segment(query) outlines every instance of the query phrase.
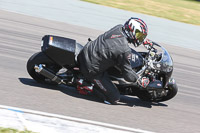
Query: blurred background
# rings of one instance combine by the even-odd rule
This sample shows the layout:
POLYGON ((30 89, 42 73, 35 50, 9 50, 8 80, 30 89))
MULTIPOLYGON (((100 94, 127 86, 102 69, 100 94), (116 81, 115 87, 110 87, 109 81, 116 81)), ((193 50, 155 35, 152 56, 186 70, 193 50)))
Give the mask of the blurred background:
POLYGON ((200 31, 200 4, 199 0, 56 0, 0 0, 0 92, 0 105, 4 105, 14 107, 40 111, 60 115, 67 117, 72 117, 81 123, 78 119, 83 119, 87 121, 95 121, 97 127, 92 128, 87 125, 73 124, 66 126, 64 120, 60 124, 58 118, 52 118, 52 122, 48 117, 49 123, 41 123, 44 121, 39 116, 31 115, 31 117, 22 112, 6 112, 0 108, 0 128, 0 132, 6 131, 8 132, 12 129, 5 129, 5 127, 15 128, 21 130, 27 130, 37 131, 41 128, 34 129, 31 123, 36 122, 43 127, 49 131, 65 132, 69 131, 74 132, 102 132, 106 126, 103 123, 111 124, 123 127, 120 131, 125 132, 129 131, 142 132, 181 133, 186 133, 191 132, 196 133, 200 132, 199 122, 200 118, 200 104, 199 106, 200 94, 199 82, 200 76, 200 43, 199 39, 200 31), (61 86, 50 86, 38 84, 28 74, 26 68, 26 64, 29 57, 40 50, 41 39, 44 35, 49 34, 71 38, 84 45, 86 44, 88 38, 94 39, 117 24, 123 24, 131 17, 137 17, 142 19, 147 23, 149 30, 148 38, 162 45, 168 50, 174 61, 174 68, 173 77, 176 79, 179 89, 178 95, 170 101, 159 103, 152 103, 144 102, 135 97, 122 96, 125 105, 109 106, 99 102, 93 97, 80 96, 73 88, 68 88, 61 86), (24 120, 30 124, 24 124, 24 120), (101 126, 97 124, 101 121, 101 126))

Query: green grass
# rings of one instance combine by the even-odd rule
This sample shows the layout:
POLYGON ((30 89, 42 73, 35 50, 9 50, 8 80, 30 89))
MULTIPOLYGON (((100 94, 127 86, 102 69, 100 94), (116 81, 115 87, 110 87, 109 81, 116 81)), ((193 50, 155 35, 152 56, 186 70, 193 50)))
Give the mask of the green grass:
POLYGON ((15 130, 17 129, 7 128, 1 128, 0 126, 0 133, 34 133, 32 132, 27 130, 23 131, 15 130))
POLYGON ((196 0, 82 0, 85 1, 97 4, 99 4, 116 8, 127 10, 140 13, 146 14, 159 17, 166 18, 172 20, 188 23, 196 25, 200 25, 200 2, 199 2, 196 0))

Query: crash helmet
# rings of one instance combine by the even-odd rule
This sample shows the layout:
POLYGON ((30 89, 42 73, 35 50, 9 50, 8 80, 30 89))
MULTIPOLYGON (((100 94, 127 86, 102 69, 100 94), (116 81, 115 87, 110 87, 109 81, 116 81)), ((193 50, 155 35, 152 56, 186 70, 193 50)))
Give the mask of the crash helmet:
POLYGON ((142 44, 148 33, 148 29, 146 23, 142 20, 138 18, 131 17, 128 21, 126 21, 123 27, 124 31, 127 36, 128 41, 134 45, 136 47, 137 47, 142 44))

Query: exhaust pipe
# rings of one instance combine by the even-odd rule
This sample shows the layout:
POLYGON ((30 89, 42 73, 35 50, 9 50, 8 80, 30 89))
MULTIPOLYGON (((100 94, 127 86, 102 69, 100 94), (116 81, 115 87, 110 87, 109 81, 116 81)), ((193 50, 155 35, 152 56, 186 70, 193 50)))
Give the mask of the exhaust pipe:
POLYGON ((37 65, 34 66, 35 71, 40 74, 46 77, 47 78, 48 78, 53 81, 59 84, 64 83, 65 85, 65 83, 61 78, 57 76, 53 73, 49 71, 44 68, 43 67, 41 63, 39 66, 37 65))

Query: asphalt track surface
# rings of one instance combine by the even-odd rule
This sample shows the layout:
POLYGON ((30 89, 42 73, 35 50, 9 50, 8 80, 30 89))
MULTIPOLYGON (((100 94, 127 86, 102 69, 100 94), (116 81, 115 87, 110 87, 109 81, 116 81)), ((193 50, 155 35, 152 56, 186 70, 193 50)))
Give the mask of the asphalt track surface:
POLYGON ((79 0, 61 0, 57 1, 53 0, 0 0, 0 9, 5 10, 36 17, 72 24, 100 30, 106 31, 114 25, 119 24, 123 24, 128 18, 133 17, 137 17, 143 19, 147 23, 149 31, 148 32, 148 38, 152 40, 156 40, 157 42, 161 42, 167 44, 189 48, 195 50, 200 50, 200 41, 196 38, 199 38, 200 32, 200 26, 193 25, 165 19, 144 14, 118 9, 86 2, 79 0))
POLYGON ((87 37, 95 38, 104 31, 100 31, 91 29, 68 24, 59 22, 42 19, 8 12, 0 10, 0 92, 0 105, 4 105, 17 107, 35 110, 80 118, 102 122, 151 131, 156 132, 169 133, 167 132, 175 133, 179 132, 184 133, 192 132, 195 133, 200 132, 199 122, 200 120, 200 107, 199 103, 200 97, 200 90, 199 86, 200 74, 200 52, 170 45, 164 45, 170 52, 174 61, 174 71, 173 76, 177 81, 179 88, 178 95, 173 99, 169 101, 157 104, 144 102, 135 97, 121 96, 123 105, 107 105, 100 102, 94 97, 83 96, 78 94, 74 89, 61 86, 55 87, 40 84, 31 79, 26 70, 26 63, 29 57, 36 52, 40 51, 40 42, 43 35, 50 34, 72 38, 83 44, 87 42, 87 37))

